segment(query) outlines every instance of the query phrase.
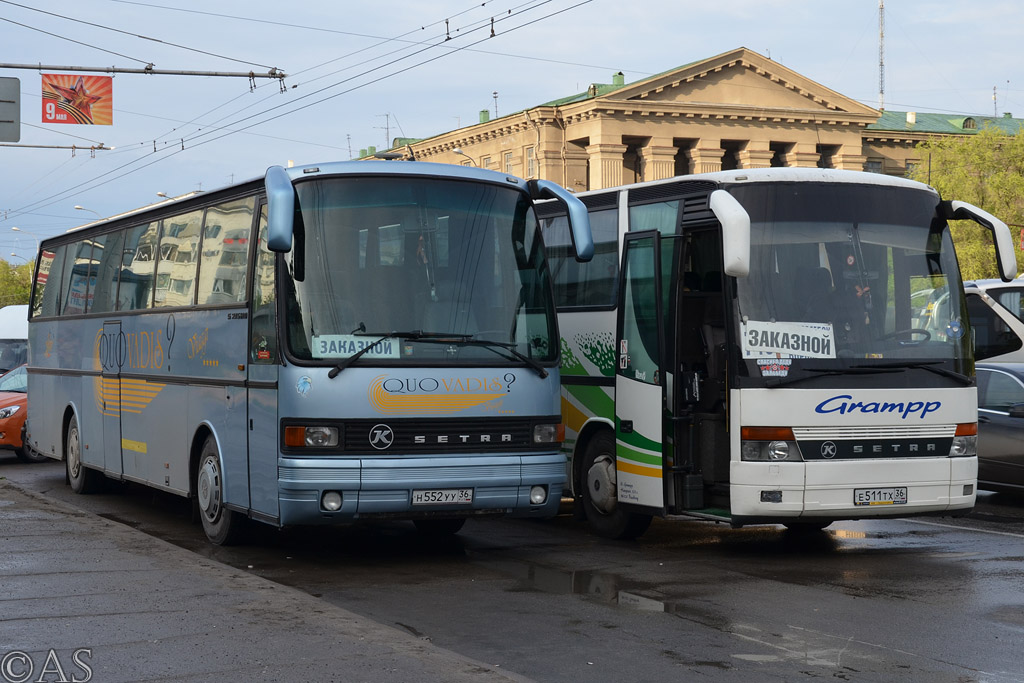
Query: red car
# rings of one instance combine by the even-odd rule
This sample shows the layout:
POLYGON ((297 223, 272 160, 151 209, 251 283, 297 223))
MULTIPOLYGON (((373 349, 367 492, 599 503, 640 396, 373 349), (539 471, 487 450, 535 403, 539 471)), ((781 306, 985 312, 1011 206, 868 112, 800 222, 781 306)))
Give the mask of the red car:
POLYGON ((23 445, 24 428, 27 411, 27 370, 24 364, 0 376, 0 448, 12 449, 19 459, 29 462, 38 462, 44 460, 45 456, 38 455, 23 445))

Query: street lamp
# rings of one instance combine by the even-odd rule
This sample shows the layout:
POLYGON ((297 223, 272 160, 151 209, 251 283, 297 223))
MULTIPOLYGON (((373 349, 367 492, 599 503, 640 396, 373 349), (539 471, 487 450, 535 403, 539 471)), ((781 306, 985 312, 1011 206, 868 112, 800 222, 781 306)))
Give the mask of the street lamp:
POLYGON ((35 241, 36 247, 37 254, 39 250, 39 241, 38 237, 33 232, 29 231, 23 230, 16 226, 12 226, 10 230, 32 236, 35 241))
POLYGON ((73 207, 75 210, 88 211, 94 213, 97 217, 102 218, 102 216, 97 212, 91 209, 89 209, 80 205, 76 205, 73 207))
POLYGON ((452 150, 454 154, 463 156, 467 158, 475 166, 479 166, 472 157, 471 157, 460 148, 456 147, 452 150))

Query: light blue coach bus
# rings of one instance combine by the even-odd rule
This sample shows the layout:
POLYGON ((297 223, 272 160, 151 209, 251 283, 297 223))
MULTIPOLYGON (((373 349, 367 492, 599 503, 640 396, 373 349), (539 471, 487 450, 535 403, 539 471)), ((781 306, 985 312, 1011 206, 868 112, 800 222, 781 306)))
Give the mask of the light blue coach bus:
POLYGON ((77 493, 93 491, 106 475, 194 498, 206 533, 213 543, 232 543, 246 517, 279 526, 325 524, 384 518, 410 519, 425 533, 456 533, 471 515, 553 516, 566 478, 559 404, 559 346, 551 283, 532 202, 553 197, 567 205, 579 260, 590 259, 593 249, 586 210, 576 198, 557 185, 467 167, 395 161, 334 163, 294 168, 271 167, 263 178, 118 216, 42 242, 29 322, 29 441, 35 450, 66 462, 68 482, 77 493))

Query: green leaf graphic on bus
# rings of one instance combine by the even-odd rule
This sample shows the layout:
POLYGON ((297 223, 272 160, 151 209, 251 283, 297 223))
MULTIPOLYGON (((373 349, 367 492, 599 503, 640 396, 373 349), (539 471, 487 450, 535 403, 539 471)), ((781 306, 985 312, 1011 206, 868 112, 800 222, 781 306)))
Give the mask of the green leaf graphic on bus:
POLYGON ((586 372, 582 365, 573 353, 571 347, 565 338, 560 339, 561 349, 561 362, 560 369, 563 374, 570 375, 586 375, 586 372))
POLYGON ((583 355, 597 367, 603 376, 614 376, 614 335, 610 333, 586 333, 575 336, 575 340, 583 355))

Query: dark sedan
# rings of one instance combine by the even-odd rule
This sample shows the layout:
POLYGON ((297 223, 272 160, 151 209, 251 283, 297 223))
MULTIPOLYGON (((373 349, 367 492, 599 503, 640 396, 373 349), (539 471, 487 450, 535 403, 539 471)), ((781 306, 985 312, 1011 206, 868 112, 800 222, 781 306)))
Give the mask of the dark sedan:
POLYGON ((978 452, 979 465, 978 482, 979 488, 998 491, 1024 493, 1024 363, 980 363, 976 365, 979 395, 978 452))

